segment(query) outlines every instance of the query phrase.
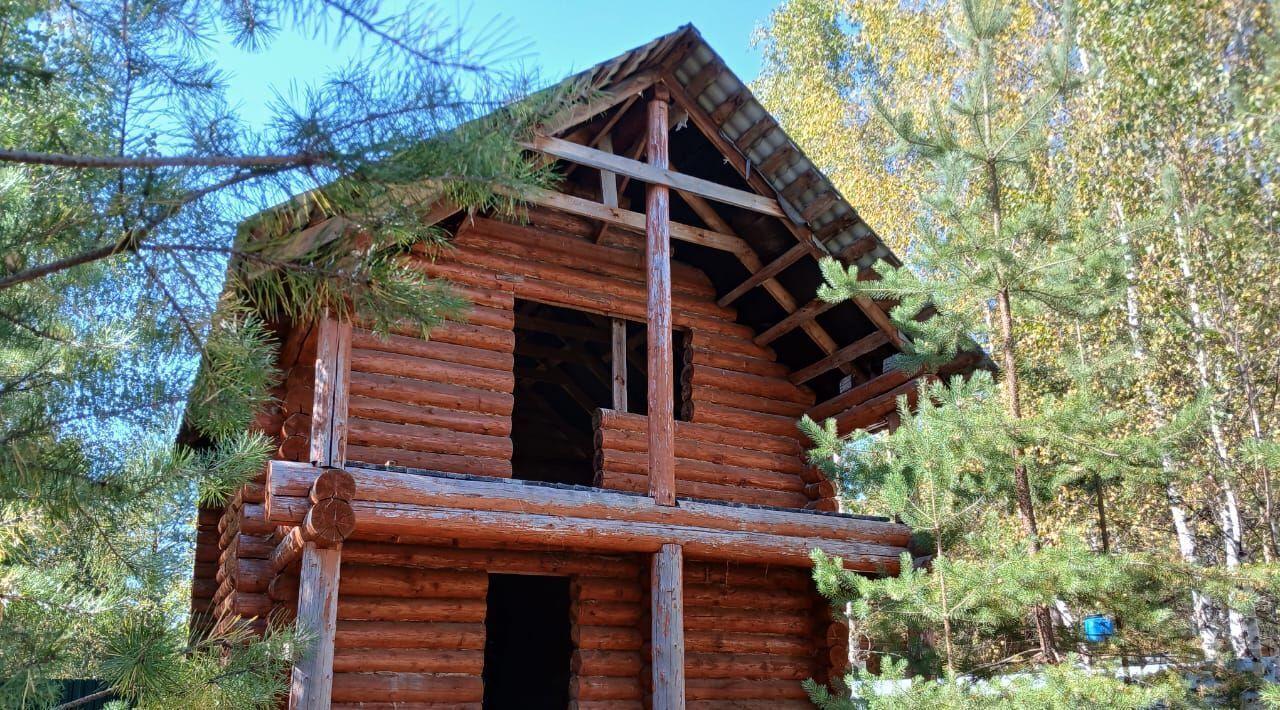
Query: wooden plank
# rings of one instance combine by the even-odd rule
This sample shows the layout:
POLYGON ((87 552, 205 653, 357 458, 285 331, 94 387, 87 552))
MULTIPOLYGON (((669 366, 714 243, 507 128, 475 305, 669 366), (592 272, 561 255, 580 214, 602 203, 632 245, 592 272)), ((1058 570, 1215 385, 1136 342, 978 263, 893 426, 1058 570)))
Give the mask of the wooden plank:
POLYGON ((655 185, 688 191, 703 197, 775 217, 786 217, 776 199, 755 193, 728 187, 712 181, 673 171, 667 168, 641 162, 576 143, 549 136, 537 136, 533 140, 522 145, 531 150, 599 169, 604 169, 655 185))
POLYGON ((851 361, 889 343, 888 337, 882 331, 876 331, 825 357, 812 364, 797 371, 790 375, 788 379, 794 384, 801 384, 827 371, 851 361))
POLYGON ((541 127, 544 132, 551 135, 560 133, 614 107, 652 86, 659 77, 657 72, 650 70, 644 70, 604 88, 598 96, 584 104, 576 105, 570 110, 554 117, 541 127))
MULTIPOLYGON (((669 190, 666 184, 650 183, 646 193, 647 349, 647 400, 648 422, 649 493, 659 505, 675 505, 674 400, 669 208, 669 190)), ((667 91, 662 86, 648 105, 647 154, 650 167, 666 171, 668 160, 667 91)))
MULTIPOLYGON (((609 207, 618 207, 617 174, 602 168, 600 171, 602 203, 609 207)), ((599 145, 602 152, 612 153, 613 148, 611 136, 606 134, 601 137, 599 145)))
POLYGON ((623 412, 628 411, 627 391, 627 345, 626 320, 614 318, 611 322, 611 332, 612 400, 614 409, 623 412))
POLYGON ((911 380, 912 376, 905 371, 895 369, 880 375, 814 406, 806 414, 816 421, 820 422, 847 410, 911 380))
MULTIPOLYGON (((507 193, 535 204, 602 221, 636 231, 645 231, 645 214, 608 206, 600 203, 552 191, 530 189, 520 193, 507 193)), ((671 221, 669 227, 672 238, 735 254, 750 252, 750 246, 738 237, 671 221)))
POLYGON ((765 346, 794 329, 812 321, 819 315, 835 307, 837 304, 815 298, 757 336, 753 340, 758 346, 765 346))
MULTIPOLYGON (((313 540, 306 540, 302 547, 298 593, 297 622, 313 640, 313 649, 295 662, 292 670, 289 706, 292 710, 328 709, 332 700, 334 641, 336 630, 336 614, 341 562, 341 543, 324 549, 313 540)), ((347 408, 350 374, 352 328, 350 322, 326 317, 320 322, 317 348, 311 441, 311 460, 315 465, 326 468, 345 465, 347 434, 347 408)))
POLYGON ((289 706, 291 710, 323 710, 330 707, 333 681, 334 640, 336 632, 337 606, 341 553, 340 546, 330 549, 319 548, 313 541, 304 543, 298 597, 297 620, 299 627, 313 639, 313 648, 294 664, 292 672, 289 706))
POLYGON ((771 279, 809 253, 810 249, 807 244, 798 243, 782 255, 757 271, 716 302, 720 305, 727 307, 747 292, 771 279))
POLYGON ((652 707, 656 710, 681 710, 685 707, 684 688, 683 553, 679 544, 664 544, 652 559, 651 591, 652 647, 652 676, 653 682, 652 707))
POLYGON ((351 323, 327 317, 320 322, 315 371, 314 400, 313 404, 310 461, 321 466, 341 466, 345 457, 347 405, 350 365, 351 323))

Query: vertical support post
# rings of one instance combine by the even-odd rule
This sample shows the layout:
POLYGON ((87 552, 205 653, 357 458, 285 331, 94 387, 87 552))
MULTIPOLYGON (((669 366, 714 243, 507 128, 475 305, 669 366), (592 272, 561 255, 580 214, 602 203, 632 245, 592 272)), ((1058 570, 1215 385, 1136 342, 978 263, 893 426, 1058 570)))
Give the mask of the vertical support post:
MULTIPOLYGON (((647 380, 649 493, 659 505, 675 505, 674 428, 674 401, 669 211, 669 190, 665 185, 648 184, 646 196, 647 336, 647 380)), ((649 164, 665 169, 669 166, 668 145, 668 89, 660 83, 654 86, 654 97, 648 104, 647 157, 649 164)))
MULTIPOLYGON (((290 710, 327 708, 331 705, 334 645, 341 558, 341 542, 325 548, 313 538, 304 543, 301 559, 297 617, 299 625, 311 638, 311 651, 295 663, 292 672, 289 705, 290 710)), ((312 415, 311 458, 314 465, 323 468, 339 468, 344 465, 347 436, 348 385, 350 366, 351 325, 326 316, 320 324, 317 348, 315 390, 312 415)))
MULTIPOLYGON (((617 183, 617 175, 611 171, 600 169, 602 204, 611 207, 619 207, 617 183)), ((602 151, 612 153, 614 148, 610 134, 604 134, 596 146, 602 151)))
POLYGON ((614 318, 612 322, 612 347, 611 351, 612 379, 612 401, 613 409, 620 412, 628 412, 627 371, 627 323, 624 319, 614 318))
POLYGON ((682 547, 677 544, 664 544, 652 558, 651 593, 653 694, 652 699, 653 710, 685 710, 685 701, 683 603, 683 562, 682 547))

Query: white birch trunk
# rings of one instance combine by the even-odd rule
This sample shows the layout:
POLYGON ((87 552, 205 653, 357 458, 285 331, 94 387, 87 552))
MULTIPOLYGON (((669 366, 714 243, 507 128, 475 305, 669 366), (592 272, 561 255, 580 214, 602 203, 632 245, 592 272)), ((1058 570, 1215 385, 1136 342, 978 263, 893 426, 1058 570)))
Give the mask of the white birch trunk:
MULTIPOLYGON (((1162 450, 1160 458, 1162 471, 1166 482, 1165 493, 1181 558, 1189 566, 1200 565, 1195 538, 1189 524, 1178 480, 1178 472, 1172 457, 1162 450)), ((1127 326, 1134 360, 1144 370, 1147 366, 1147 355, 1141 329, 1141 316, 1137 288, 1137 270, 1127 233, 1124 229, 1124 214, 1118 202, 1115 207, 1121 226, 1121 241, 1125 261, 1127 326)), ((1206 660, 1216 660, 1221 643, 1219 617, 1213 602, 1205 593, 1192 589, 1192 626, 1198 637, 1206 660)), ((1164 408, 1154 390, 1148 382, 1143 385, 1144 395, 1152 414, 1161 425, 1167 422, 1164 408)))
MULTIPOLYGON (((1217 509, 1222 538, 1225 565, 1228 570, 1236 570, 1247 560, 1243 544, 1243 528, 1237 498, 1231 479, 1232 459, 1221 424, 1221 413, 1215 398, 1211 397, 1209 405, 1210 432, 1216 456, 1223 475, 1210 474, 1211 481, 1216 485, 1220 493, 1217 509)), ((1206 320, 1200 306, 1198 285, 1192 272, 1186 232, 1175 215, 1175 233, 1179 266, 1187 296, 1191 318, 1192 343, 1200 387, 1212 394, 1214 382, 1210 375, 1207 348, 1205 341, 1206 320)), ((1233 653, 1240 658, 1257 659, 1261 657, 1260 634, 1256 618, 1229 607, 1227 611, 1230 643, 1233 653)))

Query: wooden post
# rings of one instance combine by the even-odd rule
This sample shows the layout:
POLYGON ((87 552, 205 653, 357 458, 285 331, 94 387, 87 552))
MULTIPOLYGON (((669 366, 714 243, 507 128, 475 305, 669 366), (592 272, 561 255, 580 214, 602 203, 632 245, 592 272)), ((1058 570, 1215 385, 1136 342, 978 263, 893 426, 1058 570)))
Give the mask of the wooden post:
POLYGON ((683 563, 682 547, 677 544, 665 544, 652 558, 651 592, 653 696, 652 703, 653 710, 681 710, 685 709, 683 602, 683 563))
MULTIPOLYGON (((323 540, 309 539, 303 545, 298 595, 297 618, 299 626, 311 638, 311 651, 295 663, 292 673, 289 706, 291 710, 328 708, 331 704, 334 646, 341 557, 341 542, 328 546, 323 540)), ((312 416, 311 459, 315 465, 324 468, 340 468, 344 465, 347 434, 347 409, 350 362, 351 324, 326 317, 321 321, 317 345, 315 391, 312 416)), ((332 503, 334 499, 326 498, 325 503, 332 503)))
POLYGON ((627 324, 625 320, 616 318, 612 320, 612 388, 613 392, 612 401, 613 409, 622 412, 628 412, 627 373, 627 324))
MULTIPOLYGON (((661 505, 675 505, 673 366, 669 203, 669 188, 664 185, 649 183, 646 196, 647 336, 647 368, 649 493, 661 505)), ((669 96, 665 85, 659 84, 654 87, 655 96, 648 104, 647 155, 650 164, 663 169, 669 167, 667 117, 669 96)))

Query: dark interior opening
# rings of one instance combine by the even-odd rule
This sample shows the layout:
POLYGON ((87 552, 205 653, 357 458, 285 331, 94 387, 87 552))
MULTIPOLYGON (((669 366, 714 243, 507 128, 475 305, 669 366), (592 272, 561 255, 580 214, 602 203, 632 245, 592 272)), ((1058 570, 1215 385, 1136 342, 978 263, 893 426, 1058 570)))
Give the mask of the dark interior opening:
POLYGON ((570 595, 568 577, 490 574, 487 594, 486 637, 482 678, 484 685, 483 707, 487 710, 563 710, 569 703, 570 662, 572 651, 569 616, 570 595))
MULTIPOLYGON (((613 408, 612 321, 609 317, 523 300, 516 300, 514 369, 515 387, 512 421, 513 477, 519 479, 592 486, 595 474, 593 412, 600 408, 613 408)), ((646 336, 644 323, 627 321, 626 325, 627 347, 627 412, 647 415, 646 336)), ((681 382, 686 338, 684 332, 675 331, 673 341, 674 414, 682 419, 683 386, 681 382)))

